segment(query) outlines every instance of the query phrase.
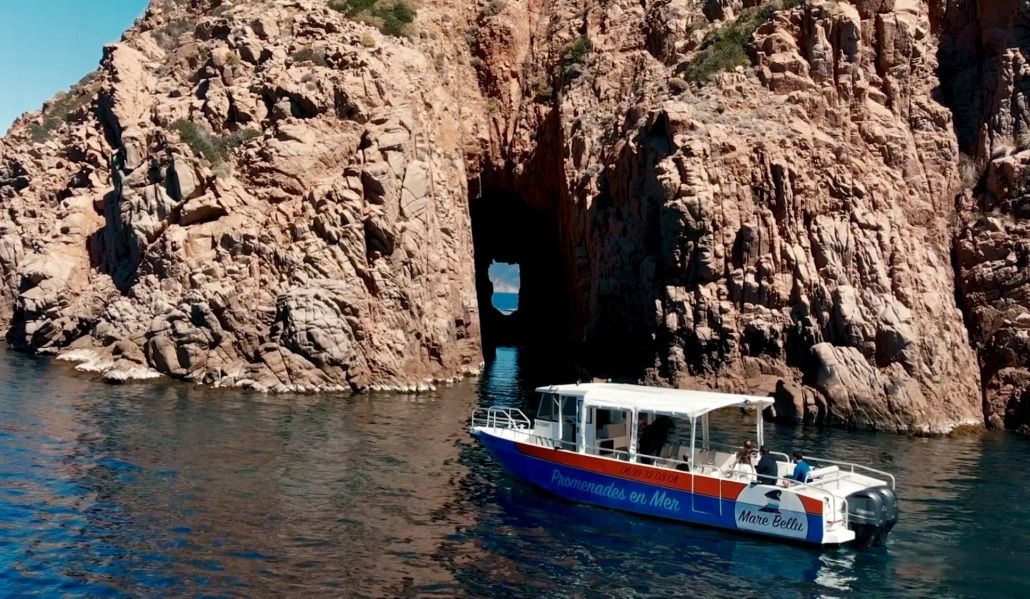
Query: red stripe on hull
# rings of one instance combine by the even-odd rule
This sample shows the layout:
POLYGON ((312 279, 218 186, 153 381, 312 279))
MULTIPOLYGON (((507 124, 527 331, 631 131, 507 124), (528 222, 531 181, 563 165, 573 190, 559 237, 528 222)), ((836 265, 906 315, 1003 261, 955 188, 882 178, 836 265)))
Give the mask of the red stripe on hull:
MULTIPOLYGON (((700 475, 642 464, 636 464, 600 457, 516 442, 516 448, 523 454, 546 461, 611 476, 691 493, 699 494, 731 501, 735 501, 747 484, 735 481, 700 475)), ((824 506, 821 500, 798 495, 808 514, 822 515, 824 506)))

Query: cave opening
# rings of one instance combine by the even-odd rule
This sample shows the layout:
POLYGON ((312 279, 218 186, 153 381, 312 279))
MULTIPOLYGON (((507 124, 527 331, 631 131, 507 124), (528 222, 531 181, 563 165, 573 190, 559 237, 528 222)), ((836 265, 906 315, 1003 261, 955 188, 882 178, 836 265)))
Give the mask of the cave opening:
POLYGON ((494 260, 490 265, 488 273, 493 289, 491 305, 506 316, 518 311, 518 295, 520 284, 520 268, 518 264, 507 263, 494 260))
POLYGON ((509 186, 484 184, 470 203, 474 251, 477 296, 480 308, 483 348, 487 357, 492 356, 498 347, 515 347, 531 349, 534 354, 564 351, 569 328, 567 296, 557 218, 553 210, 531 203, 509 186), (511 295, 501 300, 509 302, 499 307, 495 302, 497 292, 504 294, 516 293, 514 310, 511 295), (517 285, 513 285, 512 274, 517 274, 517 285))

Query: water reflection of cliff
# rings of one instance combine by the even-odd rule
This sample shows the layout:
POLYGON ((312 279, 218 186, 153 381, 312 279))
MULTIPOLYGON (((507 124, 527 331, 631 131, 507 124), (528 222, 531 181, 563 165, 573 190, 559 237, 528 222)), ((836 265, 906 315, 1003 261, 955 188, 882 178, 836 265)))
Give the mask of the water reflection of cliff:
MULTIPOLYGON (((226 535, 226 522, 239 521, 239 527, 230 526, 239 555, 260 546, 263 556, 254 562, 253 569, 235 574, 246 580, 260 581, 262 588, 304 592, 320 591, 377 594, 400 592, 406 584, 448 584, 448 576, 423 560, 456 525, 452 520, 437 518, 437 509, 453 494, 455 439, 462 434, 470 403, 446 392, 431 398, 354 399, 322 398, 298 403, 296 398, 282 398, 291 404, 263 404, 243 399, 239 417, 245 420, 226 432, 213 430, 210 439, 218 439, 215 455, 198 442, 194 452, 176 461, 185 464, 216 462, 219 468, 206 467, 208 480, 198 499, 203 503, 191 527, 201 526, 201 544, 210 546, 218 541, 213 535, 226 535), (218 478, 232 481, 234 492, 226 493, 218 478)), ((235 568, 246 562, 231 560, 235 568)))
MULTIPOLYGON (((439 509, 454 498, 453 479, 459 474, 457 441, 462 438, 473 395, 463 388, 447 388, 432 396, 358 398, 261 396, 196 389, 180 385, 110 387, 79 379, 57 377, 46 397, 22 408, 37 415, 38 437, 55 441, 47 458, 47 479, 29 490, 38 506, 63 504, 70 517, 52 533, 64 575, 85 588, 123 590, 164 587, 174 594, 212 589, 262 589, 261 594, 387 595, 404 593, 408 585, 453 585, 450 573, 427 559, 462 520, 439 509)), ((35 559, 27 555, 9 559, 17 567, 32 565, 35 559)))

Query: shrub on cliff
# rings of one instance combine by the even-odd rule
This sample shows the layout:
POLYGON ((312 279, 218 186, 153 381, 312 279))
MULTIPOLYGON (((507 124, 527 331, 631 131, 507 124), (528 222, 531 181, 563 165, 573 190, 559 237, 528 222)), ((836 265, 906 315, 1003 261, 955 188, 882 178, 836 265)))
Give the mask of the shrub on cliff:
POLYGON ((185 34, 194 31, 195 27, 195 23, 189 19, 183 18, 179 18, 168 22, 154 29, 152 33, 153 38, 159 47, 167 51, 172 50, 179 46, 180 38, 185 34))
POLYGON ((189 146, 193 152, 201 156, 214 166, 220 164, 233 150, 260 135, 258 131, 251 129, 245 129, 220 136, 208 131, 202 126, 192 121, 180 119, 172 123, 171 128, 179 134, 181 140, 189 146))
POLYGON ((576 39, 570 46, 565 55, 565 59, 567 63, 574 63, 579 64, 583 63, 590 52, 593 48, 592 41, 585 35, 576 39))
POLYGON ((91 72, 66 92, 58 93, 44 108, 41 122, 29 124, 28 129, 30 137, 36 143, 45 141, 56 130, 76 113, 90 102, 98 90, 99 86, 96 80, 97 72, 91 72))
POLYGON ((353 19, 375 26, 383 33, 399 37, 405 35, 409 26, 414 20, 416 12, 406 0, 329 0, 329 7, 353 19))
POLYGON ((479 15, 483 18, 488 18, 503 12, 506 6, 506 0, 490 0, 481 10, 479 15))
POLYGON ((705 37, 695 60, 688 65, 680 73, 686 80, 702 84, 708 82, 716 73, 731 70, 738 66, 748 66, 752 62, 746 50, 755 31, 779 10, 786 10, 798 7, 804 4, 806 0, 778 0, 761 6, 743 10, 734 22, 709 32, 705 37))
POLYGON ((325 54, 320 50, 315 49, 309 46, 306 46, 291 54, 290 58, 295 64, 297 63, 310 62, 318 66, 327 66, 327 62, 325 54))
POLYGON ((530 88, 534 93, 534 100, 545 102, 561 96, 562 91, 569 83, 583 74, 584 66, 590 53, 593 49, 593 42, 585 35, 581 35, 567 46, 559 61, 544 75, 530 77, 530 88))
POLYGON ((578 76, 582 71, 582 67, 594 46, 588 36, 583 35, 574 40, 570 45, 563 56, 562 61, 562 74, 566 80, 571 80, 578 76))

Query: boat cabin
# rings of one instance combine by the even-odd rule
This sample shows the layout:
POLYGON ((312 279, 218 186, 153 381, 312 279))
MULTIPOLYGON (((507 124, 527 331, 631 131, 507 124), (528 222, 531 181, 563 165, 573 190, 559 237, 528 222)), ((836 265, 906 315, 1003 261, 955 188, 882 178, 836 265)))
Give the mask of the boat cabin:
MULTIPOLYGON (((536 389, 542 395, 533 425, 533 434, 557 447, 586 454, 607 456, 623 460, 698 472, 707 470, 720 471, 733 470, 737 447, 715 443, 710 437, 709 415, 713 412, 726 408, 737 408, 753 412, 755 417, 755 451, 763 444, 763 410, 774 402, 771 398, 710 392, 611 384, 550 385, 536 389)), ((784 469, 791 468, 789 463, 781 463, 784 469)))

